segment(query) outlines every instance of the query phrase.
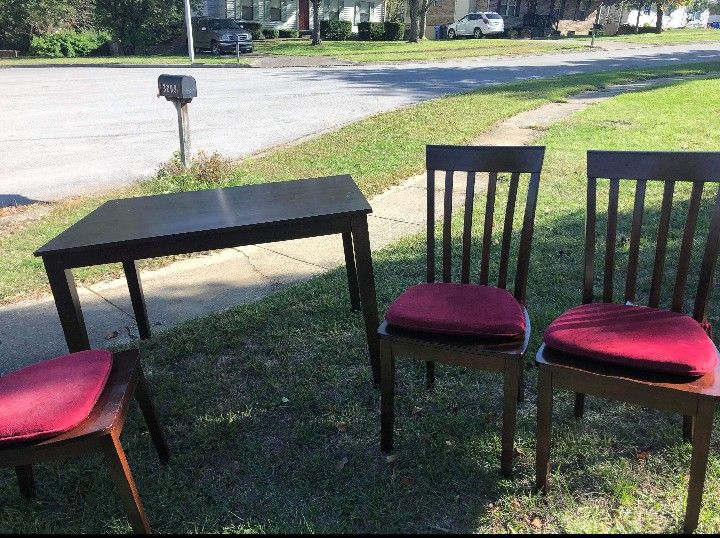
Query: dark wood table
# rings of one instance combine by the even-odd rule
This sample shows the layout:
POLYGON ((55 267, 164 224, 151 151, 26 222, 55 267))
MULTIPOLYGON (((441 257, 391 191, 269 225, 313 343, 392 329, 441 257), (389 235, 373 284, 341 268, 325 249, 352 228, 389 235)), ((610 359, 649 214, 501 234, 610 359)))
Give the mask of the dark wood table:
POLYGON ((141 259, 325 235, 342 234, 351 305, 357 311, 362 305, 374 383, 379 383, 378 350, 378 313, 367 222, 371 207, 350 176, 339 176, 133 198, 108 201, 36 251, 34 255, 42 257, 69 350, 73 352, 89 348, 89 341, 72 272, 73 268, 116 262, 123 264, 140 338, 150 338, 151 331, 136 261, 141 259))

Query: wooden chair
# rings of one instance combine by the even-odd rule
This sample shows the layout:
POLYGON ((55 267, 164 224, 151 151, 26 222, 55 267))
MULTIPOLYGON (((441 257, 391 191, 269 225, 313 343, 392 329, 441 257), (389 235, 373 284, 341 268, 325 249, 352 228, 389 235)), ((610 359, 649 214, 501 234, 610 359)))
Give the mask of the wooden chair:
POLYGON ((517 306, 525 330, 513 337, 481 337, 409 330, 384 322, 379 327, 381 367, 381 449, 387 452, 393 449, 394 418, 395 357, 401 355, 426 361, 426 378, 428 389, 434 385, 434 361, 501 373, 504 377, 504 393, 501 470, 504 476, 511 476, 517 403, 522 396, 522 382, 523 362, 530 335, 530 322, 524 306, 535 211, 544 152, 544 147, 484 147, 428 146, 426 151, 427 171, 427 283, 435 283, 435 175, 437 170, 445 170, 444 211, 442 237, 442 283, 450 283, 452 271, 451 223, 452 217, 452 195, 455 171, 467 172, 467 181, 461 258, 460 283, 469 285, 471 269, 471 232, 476 173, 488 173, 484 227, 478 287, 488 287, 490 268, 493 217, 498 173, 511 173, 500 252, 497 288, 505 289, 508 282, 508 271, 516 201, 521 174, 530 174, 514 282, 514 295, 506 293, 517 306))
MULTIPOLYGON (((704 186, 720 182, 720 153, 625 152, 589 151, 586 228, 584 268, 583 303, 596 308, 601 304, 612 303, 615 266, 618 198, 621 180, 635 181, 635 192, 624 299, 626 305, 635 303, 640 242, 646 186, 648 181, 662 181, 664 185, 648 307, 659 308, 674 188, 676 181, 692 181, 688 213, 680 246, 680 253, 670 311, 658 310, 664 317, 683 312, 691 254, 704 186), (609 178, 609 197, 603 284, 602 303, 593 303, 597 180, 609 178)), ((720 397, 720 367, 709 362, 709 372, 699 377, 629 367, 624 361, 619 364, 603 363, 549 347, 547 337, 537 354, 538 375, 537 488, 544 491, 547 487, 551 436, 551 419, 554 389, 575 391, 575 417, 582 417, 586 394, 683 414, 684 418, 683 435, 693 443, 689 488, 684 527, 685 532, 692 532, 697 525, 702 496, 715 404, 720 397)), ((672 318, 677 322, 688 323, 706 339, 702 352, 714 361, 718 351, 703 331, 706 321, 714 271, 720 245, 720 189, 715 198, 709 233, 704 249, 692 317, 672 318)), ((626 326, 628 337, 637 337, 640 321, 626 326)))
POLYGON ((166 464, 170 457, 168 448, 150 396, 136 350, 114 353, 112 367, 104 388, 88 418, 72 429, 49 439, 35 442, 4 445, 0 447, 0 467, 15 467, 21 493, 28 499, 35 498, 35 488, 32 469, 33 464, 96 452, 103 453, 134 532, 150 534, 151 530, 134 480, 120 441, 120 436, 125 423, 131 396, 135 396, 149 428, 150 434, 161 461, 166 464))

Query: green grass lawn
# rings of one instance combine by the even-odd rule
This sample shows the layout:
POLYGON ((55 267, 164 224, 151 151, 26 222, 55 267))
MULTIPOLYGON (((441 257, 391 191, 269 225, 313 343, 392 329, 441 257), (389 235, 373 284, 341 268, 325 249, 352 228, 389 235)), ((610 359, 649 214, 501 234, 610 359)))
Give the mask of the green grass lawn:
MULTIPOLYGON (((48 215, 8 236, 0 237, 0 255, 10 263, 0 264, 0 305, 49 291, 42 262, 33 256, 32 252, 110 197, 117 197, 170 192, 346 173, 351 173, 366 196, 375 195, 404 179, 423 170, 424 146, 430 143, 463 144, 492 125, 518 113, 587 89, 665 75, 700 74, 720 70, 718 63, 678 67, 577 75, 496 86, 465 94, 441 98, 374 116, 293 146, 278 149, 259 157, 251 157, 235 165, 233 174, 221 183, 206 182, 185 176, 173 176, 152 180, 128 190, 109 194, 103 197, 73 201, 55 206, 48 215), (454 118, 452 129, 438 128, 448 118, 454 118), (466 114, 468 109, 483 109, 483 114, 466 114)), ((86 283, 121 275, 121 267, 112 265, 75 270, 76 278, 86 283)), ((168 264, 168 258, 144 262, 144 268, 168 264)))
MULTIPOLYGON (((528 369, 526 399, 519 407, 515 479, 499 478, 501 383, 497 376, 439 364, 436 389, 426 391, 422 361, 398 360, 396 461, 389 464, 379 450, 379 393, 370 387, 362 318, 349 310, 344 269, 339 269, 261 301, 187 323, 142 343, 143 361, 174 456, 169 467, 159 465, 137 412, 132 414, 123 441, 151 522, 159 532, 579 532, 678 532, 681 528, 691 448, 681 442, 681 417, 589 397, 585 420, 572 419, 572 395, 556 394, 552 484, 548 496, 534 494, 535 369, 528 369)), ((667 87, 620 96, 579 113, 542 133, 537 143, 547 145, 532 254, 528 301, 534 332, 527 361, 530 366, 543 329, 552 317, 580 301, 586 150, 591 148, 720 150, 718 79, 677 82, 667 87), (703 114, 686 113, 702 107, 703 114)), ((130 530, 100 459, 84 458, 37 466, 39 500, 26 505, 17 491, 12 470, 0 470, 0 532, 117 532, 130 530)), ((404 288, 424 278, 424 237, 418 234, 375 254, 374 263, 381 313, 404 288)), ((716 533, 720 527, 720 432, 716 426, 709 464, 699 531, 716 533)), ((642 253, 641 294, 646 294, 661 192, 649 186, 642 253)), ((622 190, 617 248, 621 262, 626 255, 632 193, 622 190)), ((689 191, 682 186, 675 191, 680 210, 674 213, 669 252, 677 252, 689 191)), ((479 239, 484 203, 474 213, 475 235, 479 239)), ((508 182, 501 180, 496 207, 503 207, 508 182)), ((710 318, 719 322, 720 297, 716 297, 710 318)), ((455 214, 456 248, 463 214, 455 214)), ((495 212, 495 238, 505 215, 495 212)))
POLYGON ((338 42, 324 41, 318 46, 311 46, 308 40, 285 40, 262 42, 256 42, 256 52, 280 55, 320 56, 329 56, 345 60, 360 62, 400 61, 411 60, 430 60, 507 55, 534 54, 566 50, 581 50, 585 44, 568 42, 562 43, 533 40, 487 38, 489 39, 423 40, 418 43, 409 43, 402 41, 386 42, 352 41, 338 42))
MULTIPOLYGON (((54 58, 31 57, 23 56, 11 59, 0 59, 0 66, 27 65, 77 65, 100 64, 104 65, 125 64, 139 65, 146 64, 152 65, 157 64, 170 64, 189 65, 189 59, 187 55, 131 55, 133 56, 96 57, 54 58)), ((216 56, 204 53, 198 53, 195 57, 195 63, 204 65, 227 64, 236 64, 238 59, 233 55, 216 56)), ((241 64, 249 64, 247 55, 241 54, 241 64)))
MULTIPOLYGON (((610 36, 601 36, 595 39, 604 40, 609 40, 658 45, 680 44, 698 42, 703 42, 720 41, 720 29, 675 29, 667 30, 660 34, 651 33, 610 36)), ((578 36, 578 38, 589 39, 589 36, 578 36)))

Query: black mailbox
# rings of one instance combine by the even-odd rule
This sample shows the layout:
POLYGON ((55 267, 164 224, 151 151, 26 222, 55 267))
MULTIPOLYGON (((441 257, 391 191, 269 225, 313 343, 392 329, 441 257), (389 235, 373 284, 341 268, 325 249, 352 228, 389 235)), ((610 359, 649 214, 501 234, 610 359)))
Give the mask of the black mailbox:
POLYGON ((168 75, 164 74, 159 76, 158 81, 158 96, 162 96, 169 100, 182 100, 188 102, 197 96, 197 88, 195 79, 191 76, 175 75, 168 75))

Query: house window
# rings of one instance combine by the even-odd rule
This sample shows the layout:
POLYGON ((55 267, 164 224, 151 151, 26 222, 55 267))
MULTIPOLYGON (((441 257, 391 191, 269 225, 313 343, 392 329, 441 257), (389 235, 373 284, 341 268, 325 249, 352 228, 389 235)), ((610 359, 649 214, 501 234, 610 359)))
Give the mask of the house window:
POLYGON ((282 17, 281 0, 269 0, 269 21, 281 21, 282 17))
POLYGON ((500 15, 507 16, 519 16, 520 0, 500 0, 499 5, 498 11, 500 15))
POLYGON ((325 20, 339 20, 339 16, 342 8, 339 0, 324 0, 323 3, 322 13, 325 20))
POLYGON ((578 2, 574 18, 574 20, 582 21, 586 20, 589 14, 591 0, 578 0, 578 2))
POLYGON ((355 24, 363 22, 370 22, 371 15, 375 8, 375 3, 363 2, 356 2, 355 9, 355 24))
POLYGON ((242 20, 250 21, 254 19, 253 4, 253 0, 238 0, 238 6, 237 13, 239 14, 239 18, 242 20))

